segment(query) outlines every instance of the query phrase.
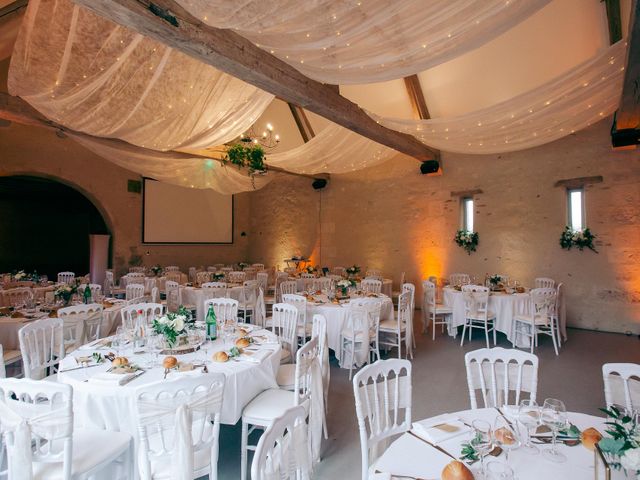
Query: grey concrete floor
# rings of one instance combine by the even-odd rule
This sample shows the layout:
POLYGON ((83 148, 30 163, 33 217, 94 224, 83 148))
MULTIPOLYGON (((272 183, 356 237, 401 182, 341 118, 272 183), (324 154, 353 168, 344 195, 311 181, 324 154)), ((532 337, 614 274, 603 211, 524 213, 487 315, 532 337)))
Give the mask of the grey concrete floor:
MULTIPOLYGON (((604 397, 601 370, 602 364, 610 362, 625 362, 640 363, 640 339, 636 336, 569 329, 569 341, 562 346, 559 357, 554 354, 553 346, 549 337, 541 337, 536 353, 540 358, 539 372, 538 399, 553 397, 563 399, 569 410, 598 415, 598 408, 604 405, 604 397)), ((413 362, 413 418, 417 420, 438 414, 470 408, 469 403, 464 364, 464 354, 469 351, 484 347, 484 336, 478 332, 471 341, 460 347, 459 342, 437 331, 435 342, 431 340, 431 333, 422 336, 416 323, 417 348, 413 362)), ((329 440, 323 441, 322 460, 315 472, 314 479, 360 479, 360 448, 354 404, 352 385, 348 377, 348 370, 339 369, 336 361, 332 357, 328 420, 329 440)), ((240 467, 240 423, 234 426, 223 426, 221 430, 219 470, 219 479, 224 480, 238 479, 240 467)), ((504 335, 498 334, 498 346, 512 347, 504 335)), ((257 435, 251 439, 252 444, 257 441, 257 435)))

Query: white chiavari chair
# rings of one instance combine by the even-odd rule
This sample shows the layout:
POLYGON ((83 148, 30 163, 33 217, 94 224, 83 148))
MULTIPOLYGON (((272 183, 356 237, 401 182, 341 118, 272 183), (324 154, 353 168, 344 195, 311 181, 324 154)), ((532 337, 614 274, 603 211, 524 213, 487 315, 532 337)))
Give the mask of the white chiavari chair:
POLYGON ((307 301, 304 296, 295 294, 283 294, 283 303, 286 303, 295 306, 298 312, 298 329, 299 345, 306 343, 306 339, 311 335, 311 324, 307 322, 307 301))
POLYGON ((604 389, 606 404, 609 409, 611 406, 624 407, 629 412, 640 410, 640 365, 629 363, 607 363, 602 366, 604 385, 604 389))
POLYGON ((473 329, 479 329, 485 332, 487 348, 489 348, 489 332, 493 331, 493 343, 496 344, 496 331, 495 327, 496 317, 495 313, 489 310, 489 290, 487 287, 475 285, 462 285, 462 292, 465 309, 465 323, 463 329, 461 341, 461 346, 463 345, 467 328, 469 328, 469 340, 471 340, 473 329))
POLYGON ((265 270, 265 265, 262 263, 253 263, 252 266, 253 267, 257 270, 256 271, 260 272, 265 270))
POLYGON ((165 282, 166 304, 166 308, 168 312, 176 312, 181 303, 181 294, 179 284, 174 281, 168 280, 165 282))
POLYGON ((63 319, 63 336, 65 347, 65 352, 69 353, 78 348, 84 344, 99 338, 101 325, 103 318, 103 308, 102 304, 92 303, 94 304, 82 304, 61 308, 57 312, 58 318, 63 319))
POLYGON ((245 281, 246 275, 244 271, 232 271, 227 274, 228 282, 231 283, 241 284, 245 281))
POLYGON ((272 317, 272 332, 276 335, 281 346, 281 364, 291 363, 295 358, 297 347, 298 317, 298 309, 293 305, 285 303, 273 304, 272 317))
POLYGON ((140 273, 144 274, 146 270, 146 267, 142 266, 134 266, 129 268, 129 273, 140 273))
POLYGON ((238 311, 239 303, 237 300, 229 298, 213 298, 204 300, 204 312, 208 312, 210 306, 212 306, 216 317, 218 328, 222 328, 226 322, 237 323, 238 319, 238 311))
POLYGON ((336 266, 332 268, 331 273, 343 277, 346 275, 346 271, 345 267, 340 266, 336 266))
POLYGON ((27 324, 18 331, 20 348, 23 361, 23 368, 25 378, 40 380, 57 372, 60 361, 65 357, 63 334, 63 320, 60 318, 46 318, 27 324))
POLYGON ((411 364, 408 360, 393 359, 379 361, 360 370, 353 378, 354 397, 360 437, 362 480, 369 479, 378 456, 383 449, 377 447, 382 443, 411 429, 412 400, 412 377, 411 364))
POLYGON ((261 437, 256 447, 251 467, 251 480, 265 480, 274 479, 291 480, 311 478, 312 465, 308 437, 308 431, 306 423, 307 414, 303 406, 296 406, 288 409, 278 417, 274 418, 261 437))
POLYGON ((250 317, 252 319, 255 310, 258 297, 258 290, 259 288, 257 280, 246 280, 243 284, 240 297, 239 306, 239 310, 242 310, 243 314, 243 321, 248 322, 250 317))
POLYGON ((127 284, 125 291, 125 300, 131 300, 143 297, 144 295, 144 284, 132 283, 134 284, 127 284))
POLYGON ((407 351, 407 356, 413 358, 412 347, 413 340, 412 337, 412 328, 408 328, 411 319, 410 312, 410 292, 403 292, 399 297, 396 312, 396 318, 385 320, 380 322, 379 329, 380 336, 378 344, 388 348, 398 347, 398 358, 401 358, 402 343, 404 340, 407 351))
POLYGON ((423 283, 423 302, 422 306, 423 316, 423 334, 427 331, 428 322, 432 322, 433 332, 432 340, 435 340, 435 330, 437 325, 442 325, 443 332, 445 324, 448 328, 451 324, 451 320, 453 312, 452 308, 436 303, 436 285, 432 282, 426 279, 423 283))
POLYGON ((73 272, 66 271, 64 272, 59 272, 57 275, 57 281, 58 283, 62 283, 71 284, 75 282, 75 273, 73 272))
POLYGON ((213 480, 217 478, 217 469, 219 449, 220 419, 226 376, 222 373, 209 373, 195 377, 185 376, 166 382, 154 383, 139 387, 135 392, 136 416, 139 443, 138 464, 138 472, 141 480, 150 480, 164 478, 180 479, 195 478, 206 476, 213 480))
POLYGON ((351 381, 353 368, 357 368, 363 364, 370 362, 373 357, 376 361, 380 359, 378 340, 380 323, 381 301, 374 298, 355 299, 350 302, 345 325, 341 333, 341 353, 340 364, 342 368, 349 365, 349 378, 351 381))
POLYGON ((332 287, 333 283, 333 279, 329 277, 318 277, 313 280, 312 287, 313 292, 328 292, 332 287))
POLYGON ((454 273, 449 276, 449 284, 453 286, 458 286, 467 285, 471 283, 470 281, 470 277, 468 274, 462 273, 454 273))
POLYGON ((92 302, 96 302, 102 295, 102 286, 98 284, 94 284, 90 283, 91 284, 83 284, 78 287, 78 292, 80 296, 83 296, 85 288, 89 288, 91 293, 89 300, 92 302))
POLYGON ((296 294, 297 292, 297 282, 294 280, 290 281, 289 279, 288 281, 284 281, 280 283, 280 293, 281 297, 286 294, 296 294))
POLYGON ((166 266, 164 269, 165 272, 180 272, 180 270, 178 266, 166 266))
POLYGON ((1 379, 0 384, 0 425, 7 441, 9 464, 8 478, 23 479, 29 478, 70 480, 92 478, 102 470, 115 464, 120 471, 115 474, 124 478, 134 478, 133 459, 134 446, 131 436, 126 433, 92 429, 74 428, 73 415, 73 391, 70 385, 52 382, 44 382, 27 379, 1 379))
POLYGON ((544 277, 539 277, 534 279, 534 288, 555 288, 555 280, 550 278, 544 277))
POLYGON ((366 293, 371 293, 380 294, 382 287, 382 281, 375 278, 365 278, 361 283, 361 289, 366 293))
POLYGON ((127 279, 127 286, 133 284, 140 284, 144 286, 145 281, 145 277, 144 273, 138 272, 131 272, 126 275, 127 279))
POLYGON ((1 292, 4 299, 4 303, 15 308, 19 308, 25 306, 33 297, 33 292, 31 288, 27 287, 19 287, 5 290, 1 292))
POLYGON ((256 275, 256 280, 258 283, 258 288, 262 288, 263 292, 267 292, 269 285, 269 273, 264 271, 258 271, 256 275))
POLYGON ((255 267, 247 267, 243 270, 245 274, 245 281, 251 281, 256 280, 257 270, 255 267))
POLYGON ((532 354, 514 349, 505 349, 501 347, 485 348, 469 352, 465 356, 465 363, 471 408, 476 410, 478 406, 477 396, 479 392, 485 408, 501 407, 505 405, 518 406, 522 398, 522 393, 528 393, 530 400, 536 400, 538 376, 538 357, 532 354))
POLYGON ((172 270, 174 271, 165 271, 165 277, 166 281, 171 281, 181 285, 182 282, 182 273, 176 270, 172 270))
MULTIPOLYGON (((293 391, 275 388, 265 390, 256 397, 243 409, 242 420, 241 459, 241 480, 246 480, 247 460, 248 450, 253 450, 257 448, 248 444, 249 435, 256 429, 265 429, 273 423, 274 419, 280 416, 289 408, 293 406, 303 406, 306 415, 310 415, 310 421, 313 430, 314 413, 310 411, 312 407, 312 388, 315 384, 313 377, 318 358, 319 351, 316 339, 312 339, 296 352, 296 362, 295 385, 293 391)), ((320 430, 322 427, 323 406, 321 411, 316 413, 320 422, 320 430)), ((322 392, 316 392, 316 405, 319 396, 319 403, 322 404, 322 392)))
POLYGON ((408 326, 411 330, 412 345, 415 350, 416 346, 415 337, 413 328, 415 309, 415 285, 411 283, 404 283, 402 286, 402 292, 410 292, 410 320, 408 326))
POLYGON ((514 329, 516 333, 512 343, 515 348, 518 339, 522 336, 530 338, 531 354, 538 343, 538 335, 543 334, 551 337, 554 345, 555 354, 558 355, 557 337, 557 318, 555 313, 556 305, 556 289, 552 288, 540 288, 530 290, 530 310, 528 314, 518 314, 514 315, 514 329))
POLYGON ((208 282, 201 285, 202 291, 203 289, 205 299, 218 298, 227 298, 227 284, 223 282, 208 282))
POLYGON ((195 283, 197 286, 201 286, 201 285, 211 281, 211 276, 209 272, 205 271, 195 272, 195 283))

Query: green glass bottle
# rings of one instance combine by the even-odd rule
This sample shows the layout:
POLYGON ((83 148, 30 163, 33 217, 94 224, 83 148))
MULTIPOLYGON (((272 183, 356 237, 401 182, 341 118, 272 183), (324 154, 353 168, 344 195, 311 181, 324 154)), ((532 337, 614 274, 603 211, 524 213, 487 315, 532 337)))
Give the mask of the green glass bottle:
POLYGON ((207 338, 210 340, 216 340, 217 336, 217 322, 215 312, 212 305, 210 305, 206 317, 206 326, 207 338))
POLYGON ((89 286, 90 285, 86 285, 84 290, 83 293, 83 300, 84 304, 89 304, 91 299, 91 290, 89 286))

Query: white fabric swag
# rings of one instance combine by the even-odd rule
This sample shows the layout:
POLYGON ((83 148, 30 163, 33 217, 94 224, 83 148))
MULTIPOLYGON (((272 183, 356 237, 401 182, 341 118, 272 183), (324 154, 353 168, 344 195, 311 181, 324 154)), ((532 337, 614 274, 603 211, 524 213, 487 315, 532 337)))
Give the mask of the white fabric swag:
POLYGON ((11 433, 13 440, 7 443, 8 465, 8 477, 14 480, 31 480, 33 476, 33 463, 32 438, 33 434, 50 442, 59 439, 71 436, 73 429, 73 415, 70 408, 66 407, 52 409, 49 403, 36 405, 18 401, 5 400, 0 402, 0 426, 3 434, 11 433))
MULTIPOLYGON (((446 152, 473 154, 491 154, 522 150, 551 142, 584 128, 613 113, 617 107, 621 95, 627 43, 623 40, 604 50, 594 58, 574 68, 565 74, 531 91, 487 108, 460 116, 425 120, 413 120, 376 117, 380 123, 392 129, 412 134, 426 144, 446 152)), ((267 163, 291 171, 310 174, 321 173, 344 173, 381 164, 399 153, 332 123, 307 143, 289 151, 267 156, 267 163)))
POLYGON ((260 116, 273 99, 272 95, 139 34, 111 22, 65 0, 36 0, 30 2, 13 52, 8 81, 10 93, 21 97, 49 118, 71 129, 96 136, 122 139, 129 143, 154 150, 201 149, 231 141, 249 128, 260 116))
POLYGON ((190 157, 186 154, 178 152, 156 152, 122 144, 115 145, 111 140, 106 139, 88 138, 84 136, 71 134, 70 137, 88 149, 100 156, 122 167, 146 177, 189 188, 210 188, 222 194, 230 194, 257 189, 261 188, 278 176, 277 172, 270 172, 266 175, 260 175, 250 178, 245 171, 240 171, 237 167, 230 164, 224 165, 215 160, 198 157, 190 157))
POLYGON ((551 0, 432 0, 426 1, 404 0, 317 0, 301 2, 297 0, 244 0, 232 2, 225 0, 177 0, 182 6, 200 20, 214 27, 233 29, 265 50, 273 54, 308 76, 325 83, 338 84, 363 84, 401 78, 438 65, 479 47, 510 29, 546 5, 551 0))

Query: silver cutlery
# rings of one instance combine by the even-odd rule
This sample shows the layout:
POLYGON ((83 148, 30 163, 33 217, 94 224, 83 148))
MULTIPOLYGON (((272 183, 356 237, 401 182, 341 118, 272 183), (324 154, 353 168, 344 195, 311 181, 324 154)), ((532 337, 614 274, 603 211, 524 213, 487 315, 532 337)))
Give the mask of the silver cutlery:
POLYGON ((138 378, 144 374, 145 372, 146 374, 146 370, 141 370, 140 373, 138 373, 129 378, 120 384, 122 386, 123 386, 138 378))

